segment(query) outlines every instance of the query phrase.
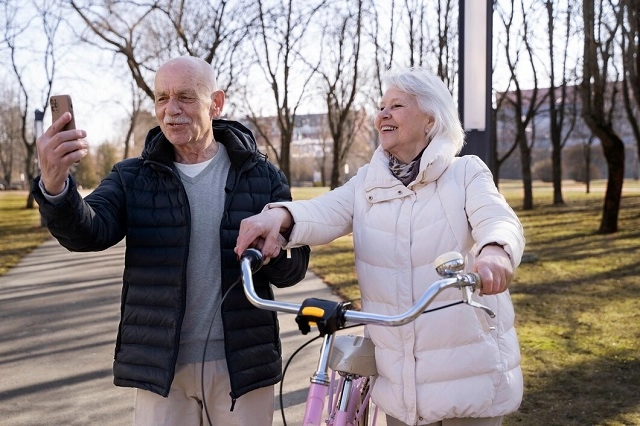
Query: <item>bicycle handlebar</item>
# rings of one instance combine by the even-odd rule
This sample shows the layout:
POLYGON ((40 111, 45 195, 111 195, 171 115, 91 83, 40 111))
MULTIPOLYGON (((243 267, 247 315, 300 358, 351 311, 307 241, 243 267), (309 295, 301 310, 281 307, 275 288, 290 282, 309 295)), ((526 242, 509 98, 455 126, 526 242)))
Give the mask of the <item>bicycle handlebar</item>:
MULTIPOLYGON (((403 313, 395 315, 387 315, 343 309, 339 314, 340 318, 340 329, 346 322, 390 326, 398 326, 406 324, 414 320, 425 311, 439 293, 448 288, 459 288, 463 290, 462 301, 476 308, 483 309, 490 317, 496 317, 491 309, 471 299, 473 291, 481 287, 480 276, 476 273, 462 273, 464 262, 462 256, 456 252, 449 252, 436 259, 436 269, 443 278, 433 283, 410 309, 403 313)), ((304 313, 305 304, 291 303, 264 299, 259 297, 254 289, 252 274, 256 272, 262 267, 263 259, 261 252, 255 249, 247 249, 240 258, 244 292, 251 303, 261 309, 280 312, 298 314, 304 313)))

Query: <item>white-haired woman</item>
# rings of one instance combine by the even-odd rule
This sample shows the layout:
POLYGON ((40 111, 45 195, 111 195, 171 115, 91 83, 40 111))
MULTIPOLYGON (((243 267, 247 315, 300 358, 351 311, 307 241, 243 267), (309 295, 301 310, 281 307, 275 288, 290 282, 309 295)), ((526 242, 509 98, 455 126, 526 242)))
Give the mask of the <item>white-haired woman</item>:
MULTIPOLYGON (((483 312, 461 305, 423 315, 413 323, 399 327, 368 326, 367 332, 376 346, 376 360, 379 376, 373 391, 374 402, 386 413, 388 425, 500 425, 503 416, 518 409, 523 390, 519 348, 514 325, 514 310, 507 290, 523 253, 525 241, 520 221, 495 187, 490 169, 476 156, 457 157, 464 143, 464 135, 451 94, 441 80, 424 69, 411 68, 387 73, 385 80, 386 86, 375 122, 381 143, 369 163, 344 185, 312 200, 269 204, 261 214, 246 219, 242 222, 236 248, 238 255, 250 246, 257 247, 269 258, 278 254, 281 248, 280 232, 288 236, 288 246, 324 244, 353 232, 355 260, 362 298, 362 310, 385 314, 396 314, 406 311, 437 278, 432 263, 439 254, 459 250, 466 258, 467 269, 479 272, 482 279, 482 303, 494 309, 498 316, 492 320, 483 312)), ((459 297, 459 290, 441 293, 436 302, 442 304, 459 297)))

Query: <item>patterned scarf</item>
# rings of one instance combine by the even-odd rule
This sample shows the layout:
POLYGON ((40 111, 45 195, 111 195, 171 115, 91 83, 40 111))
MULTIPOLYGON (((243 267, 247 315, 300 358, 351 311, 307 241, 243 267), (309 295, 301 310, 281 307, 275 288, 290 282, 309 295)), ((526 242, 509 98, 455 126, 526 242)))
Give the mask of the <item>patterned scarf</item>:
POLYGON ((389 168, 392 174, 406 186, 414 180, 418 173, 420 164, 420 160, 424 150, 424 148, 412 161, 407 164, 403 163, 389 152, 389 168))

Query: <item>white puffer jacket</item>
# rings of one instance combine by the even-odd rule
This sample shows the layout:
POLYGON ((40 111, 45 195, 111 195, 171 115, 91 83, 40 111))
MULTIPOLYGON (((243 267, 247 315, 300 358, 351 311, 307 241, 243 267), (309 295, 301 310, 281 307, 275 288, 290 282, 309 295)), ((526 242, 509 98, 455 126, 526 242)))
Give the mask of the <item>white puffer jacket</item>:
MULTIPOLYGON (((387 154, 378 147, 371 161, 343 186, 313 200, 271 205, 285 205, 291 212, 295 223, 288 246, 325 244, 340 236, 353 232, 356 266, 362 297, 362 310, 385 314, 398 314, 408 309, 423 293, 428 286, 439 278, 432 263, 439 254, 457 250, 467 258, 466 270, 472 270, 475 256, 486 243, 495 242, 503 244, 515 268, 520 262, 525 243, 521 223, 494 185, 491 173, 484 163, 474 156, 455 157, 453 144, 445 139, 433 139, 423 154, 419 173, 415 181, 406 187, 389 172, 387 154)), ((409 424, 427 424, 447 418, 500 416, 515 411, 521 402, 523 389, 519 347, 514 325, 514 312, 509 292, 496 295, 479 297, 480 302, 494 309, 497 315, 493 320, 482 311, 465 305, 459 305, 423 315, 413 323, 399 327, 369 326, 367 331, 376 346, 376 360, 379 377, 373 390, 373 399, 384 412, 409 424)), ((437 299, 435 307, 460 298, 459 290, 444 291, 437 299)))

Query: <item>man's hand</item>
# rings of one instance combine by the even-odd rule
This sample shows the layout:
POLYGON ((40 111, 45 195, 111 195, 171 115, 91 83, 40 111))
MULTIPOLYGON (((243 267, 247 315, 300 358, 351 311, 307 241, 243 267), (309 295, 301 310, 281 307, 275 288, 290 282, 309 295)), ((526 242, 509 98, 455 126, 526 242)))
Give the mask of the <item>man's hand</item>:
POLYGON ((69 175, 71 166, 86 156, 88 152, 88 144, 84 139, 87 133, 83 130, 79 130, 60 131, 71 119, 71 114, 66 112, 55 122, 37 139, 36 143, 41 173, 41 180, 47 192, 51 195, 58 195, 63 191, 65 183, 69 175))
POLYGON ((480 275, 482 282, 481 294, 486 294, 488 295, 501 293, 507 290, 513 278, 514 272, 509 256, 501 247, 488 245, 484 247, 476 259, 475 266, 475 271, 480 275))
POLYGON ((237 255, 241 256, 244 251, 250 247, 259 249, 266 259, 278 257, 283 246, 283 239, 280 232, 291 227, 293 222, 291 215, 287 209, 278 207, 272 209, 266 210, 259 214, 247 218, 241 221, 236 246, 234 250, 237 255))

